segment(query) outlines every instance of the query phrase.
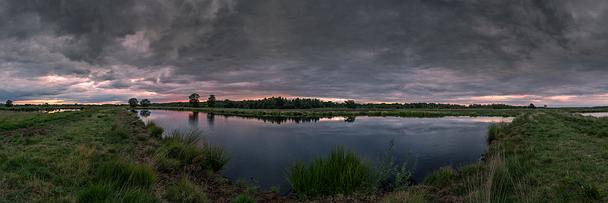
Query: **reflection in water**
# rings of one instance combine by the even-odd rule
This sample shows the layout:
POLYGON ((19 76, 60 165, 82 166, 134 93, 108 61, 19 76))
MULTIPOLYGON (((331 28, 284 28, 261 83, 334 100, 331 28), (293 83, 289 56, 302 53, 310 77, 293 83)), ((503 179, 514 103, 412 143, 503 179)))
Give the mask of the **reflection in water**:
POLYGON ((55 110, 51 110, 45 111, 45 112, 50 114, 64 112, 73 112, 82 110, 80 109, 53 109, 55 110))
POLYGON ((150 116, 151 114, 152 113, 148 110, 140 110, 139 113, 140 117, 144 117, 145 118, 150 116))
POLYGON ((493 122, 509 122, 511 118, 479 117, 410 118, 390 117, 364 117, 301 118, 267 117, 262 118, 223 116, 201 113, 156 110, 152 110, 150 116, 141 118, 146 122, 153 121, 168 132, 178 129, 199 128, 203 133, 210 144, 222 147, 231 158, 223 174, 233 181, 241 178, 247 180, 256 180, 262 188, 268 188, 275 185, 285 190, 290 188, 285 179, 285 171, 296 161, 308 162, 320 156, 324 156, 337 146, 342 146, 357 153, 363 158, 373 163, 382 159, 387 151, 390 142, 394 140, 394 154, 397 163, 404 163, 414 171, 413 177, 415 181, 420 181, 430 172, 447 165, 460 166, 478 161, 485 151, 487 143, 487 127, 493 122), (207 119, 199 120, 197 114, 204 114, 207 119))
POLYGON ((212 113, 207 113, 207 121, 210 126, 213 126, 215 118, 215 115, 212 113))
POLYGON ((608 117, 608 112, 595 112, 593 113, 581 113, 581 115, 586 116, 599 117, 597 118, 602 117, 608 117))
POLYGON ((188 119, 191 126, 196 127, 198 126, 199 114, 199 112, 192 112, 188 115, 188 119))

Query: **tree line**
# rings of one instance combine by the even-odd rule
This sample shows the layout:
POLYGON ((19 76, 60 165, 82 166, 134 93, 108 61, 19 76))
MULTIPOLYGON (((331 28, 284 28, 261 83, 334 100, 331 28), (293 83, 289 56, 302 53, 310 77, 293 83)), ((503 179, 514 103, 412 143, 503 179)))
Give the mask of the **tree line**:
POLYGON ((226 100, 218 100, 215 95, 209 95, 206 101, 201 101, 201 95, 194 93, 188 96, 188 102, 175 102, 171 103, 153 104, 156 106, 191 107, 229 108, 256 109, 301 109, 324 108, 344 108, 391 109, 407 109, 414 108, 437 109, 461 109, 465 108, 486 109, 501 109, 524 108, 535 108, 533 104, 529 106, 515 106, 503 104, 478 104, 466 105, 452 104, 430 103, 358 103, 353 100, 347 100, 343 102, 325 101, 314 98, 296 98, 274 97, 252 100, 243 100, 239 101, 224 99, 226 100))
MULTIPOLYGON (((478 109, 502 109, 525 108, 538 108, 533 104, 526 106, 515 106, 503 104, 477 104, 465 105, 453 104, 431 103, 358 103, 353 100, 347 100, 343 102, 325 101, 314 98, 296 98, 274 97, 266 98, 255 100, 243 100, 239 101, 224 99, 226 100, 217 100, 216 95, 210 95, 206 101, 201 101, 201 95, 194 93, 188 96, 188 102, 158 103, 153 103, 148 99, 129 98, 128 102, 129 106, 134 107, 140 106, 143 107, 148 107, 152 105, 159 106, 182 107, 199 107, 222 108, 262 109, 301 109, 324 108, 343 108, 390 109, 411 109, 415 108, 426 109, 461 109, 465 108, 478 109)), ((9 107, 13 106, 13 100, 7 100, 3 106, 9 107)))

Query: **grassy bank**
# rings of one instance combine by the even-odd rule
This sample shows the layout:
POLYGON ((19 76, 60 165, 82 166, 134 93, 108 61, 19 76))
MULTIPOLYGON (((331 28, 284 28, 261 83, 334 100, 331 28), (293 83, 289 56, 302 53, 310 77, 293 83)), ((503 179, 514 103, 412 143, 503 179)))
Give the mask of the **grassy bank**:
POLYGON ((0 118, 0 142, 2 146, 0 152, 0 200, 11 202, 68 201, 75 201, 80 190, 95 178, 95 169, 101 163, 120 156, 124 161, 139 163, 144 162, 136 158, 136 146, 147 146, 139 143, 147 141, 138 137, 145 136, 128 126, 132 124, 124 121, 136 121, 131 115, 121 111, 96 111, 68 112, 53 114, 30 112, 9 112, 1 111, 0 118))
POLYGON ((200 134, 196 133, 168 138, 160 138, 161 130, 154 126, 145 127, 143 123, 136 115, 121 108, 112 109, 86 109, 82 111, 55 113, 0 111, 0 176, 0 202, 228 202, 245 197, 261 201, 279 199, 278 195, 268 192, 259 191, 233 185, 220 174, 228 159, 219 148, 199 144, 200 134))
POLYGON ((608 162, 608 119, 585 117, 566 113, 542 112, 528 114, 519 117, 511 124, 492 128, 491 133, 493 140, 485 161, 456 170, 449 168, 445 168, 434 173, 427 178, 423 184, 395 194, 388 196, 385 202, 546 202, 604 202, 608 201, 608 162))

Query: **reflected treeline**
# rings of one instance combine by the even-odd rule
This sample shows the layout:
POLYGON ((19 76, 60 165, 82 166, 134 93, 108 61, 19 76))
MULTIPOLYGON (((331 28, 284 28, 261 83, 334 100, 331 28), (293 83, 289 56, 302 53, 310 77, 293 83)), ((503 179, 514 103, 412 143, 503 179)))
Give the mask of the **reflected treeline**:
MULTIPOLYGON (((268 116, 259 117, 251 116, 244 116, 222 115, 217 116, 222 116, 226 119, 233 117, 244 119, 248 119, 259 120, 264 122, 276 124, 295 123, 308 123, 317 122, 324 118, 331 119, 337 117, 300 117, 268 116)), ((199 122, 199 116, 200 112, 190 112, 188 115, 188 120, 190 124, 196 126, 199 122)), ((210 125, 214 125, 215 121, 216 114, 210 113, 203 113, 206 115, 207 123, 210 125)), ((140 110, 139 113, 140 116, 145 118, 150 116, 152 112, 148 110, 140 110)), ((355 116, 344 117, 344 122, 350 123, 355 122, 356 118, 355 116)))
POLYGON ((189 122, 192 126, 198 126, 199 114, 199 112, 192 112, 188 114, 188 118, 189 122))
POLYGON ((150 116, 151 114, 152 113, 148 110, 140 110, 139 113, 140 116, 145 118, 150 116))
POLYGON ((215 115, 216 114, 211 113, 207 113, 207 121, 210 126, 214 125, 215 115))
MULTIPOLYGON (((250 117, 236 116, 232 116, 224 115, 225 118, 234 117, 249 119, 261 120, 261 121, 275 124, 294 123, 308 123, 317 122, 324 118, 331 119, 336 117, 279 117, 281 116, 275 117, 268 116, 260 117, 250 117)), ((355 122, 356 118, 355 116, 350 116, 345 118, 344 117, 344 121, 350 123, 355 122)))

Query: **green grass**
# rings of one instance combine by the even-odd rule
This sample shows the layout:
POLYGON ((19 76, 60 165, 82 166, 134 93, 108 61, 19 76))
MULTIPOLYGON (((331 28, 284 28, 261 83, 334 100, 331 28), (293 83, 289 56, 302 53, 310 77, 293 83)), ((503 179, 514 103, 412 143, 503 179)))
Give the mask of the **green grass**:
POLYGON ((209 170, 215 173, 220 172, 225 166, 228 163, 229 159, 222 149, 218 147, 209 146, 203 142, 203 136, 201 132, 197 130, 190 130, 188 131, 175 131, 171 134, 163 139, 161 147, 157 150, 157 160, 159 169, 165 171, 173 171, 185 168, 193 168, 190 166, 194 166, 194 169, 200 171, 209 170))
POLYGON ((75 202, 85 189, 96 190, 98 194, 104 193, 101 186, 93 187, 92 185, 97 176, 100 160, 109 160, 109 157, 123 157, 128 163, 136 159, 134 151, 135 147, 139 143, 138 134, 134 131, 139 121, 137 117, 121 109, 85 110, 78 112, 68 112, 49 114, 34 112, 0 112, 0 120, 0 145, 0 202, 47 202, 62 201, 75 202))
POLYGON ((94 184, 87 187, 79 192, 77 198, 77 202, 86 203, 92 203, 97 202, 101 203, 112 202, 118 202, 141 203, 152 203, 160 201, 147 190, 137 189, 128 188, 118 189, 113 185, 109 184, 94 184))
POLYGON ((153 122, 149 122, 146 126, 146 128, 148 132, 149 135, 156 138, 162 138, 163 132, 164 134, 164 129, 158 126, 153 122))
POLYGON ((296 195, 303 197, 309 197, 328 196, 340 194, 346 195, 361 194, 367 194, 374 191, 374 173, 373 169, 361 160, 357 155, 342 148, 337 148, 331 152, 329 156, 317 159, 307 165, 302 163, 296 163, 289 169, 287 178, 296 195))
POLYGON ((254 203, 257 201, 254 198, 249 195, 245 194, 240 194, 231 202, 234 203, 254 203))
POLYGON ((456 178, 456 171, 450 167, 443 167, 438 170, 427 176, 424 181, 424 184, 428 185, 441 187, 442 186, 449 183, 456 178))
POLYGON ((165 199, 166 199, 170 202, 183 203, 205 203, 209 202, 209 201, 203 191, 198 188, 197 186, 186 179, 184 179, 171 186, 170 185, 164 195, 165 199))
POLYGON ((221 148, 210 146, 208 146, 204 148, 204 153, 205 157, 203 165, 204 165, 210 170, 217 173, 224 169, 224 168, 230 159, 229 158, 224 152, 221 148))
POLYGON ((399 191, 389 196, 382 200, 382 202, 387 203, 424 203, 429 202, 427 198, 425 193, 419 190, 411 190, 409 191, 399 191))
POLYGON ((153 170, 147 166, 129 163, 116 159, 115 159, 102 164, 97 168, 96 180, 100 182, 107 183, 114 185, 120 188, 132 187, 144 189, 151 189, 153 185, 156 180, 156 176, 153 170))

